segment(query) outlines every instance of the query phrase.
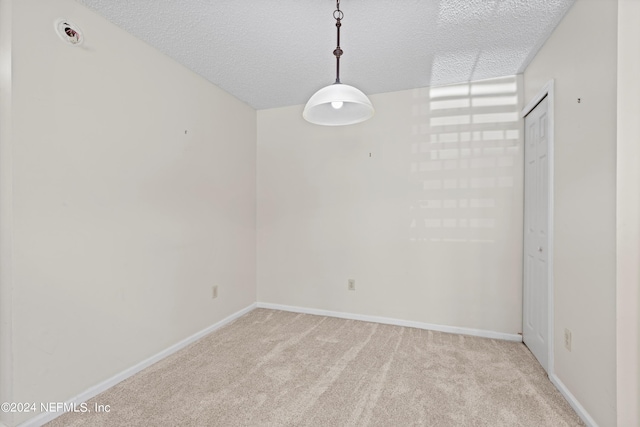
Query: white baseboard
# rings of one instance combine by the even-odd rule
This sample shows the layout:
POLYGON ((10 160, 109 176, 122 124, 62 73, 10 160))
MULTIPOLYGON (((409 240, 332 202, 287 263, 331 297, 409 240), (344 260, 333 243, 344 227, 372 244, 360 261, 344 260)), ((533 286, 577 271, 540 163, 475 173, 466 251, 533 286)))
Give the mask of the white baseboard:
POLYGON ((448 326, 411 321, 375 316, 348 313, 301 307, 259 302, 256 307, 308 314, 371 322, 422 329, 457 334, 511 341, 518 342, 522 342, 522 336, 518 334, 511 334, 485 330, 448 326))
POLYGON ((550 380, 556 387, 568 402, 570 405, 580 417, 587 427, 599 427, 595 421, 564 384, 554 373, 548 376, 550 380))
MULTIPOLYGON (((88 389, 64 403, 68 405, 74 404, 78 405, 92 398, 157 362, 176 352, 247 313, 256 308, 256 302, 245 308, 202 330, 158 353, 121 372, 110 378, 88 389)), ((20 424, 19 427, 38 427, 64 414, 64 412, 44 412, 20 424)))

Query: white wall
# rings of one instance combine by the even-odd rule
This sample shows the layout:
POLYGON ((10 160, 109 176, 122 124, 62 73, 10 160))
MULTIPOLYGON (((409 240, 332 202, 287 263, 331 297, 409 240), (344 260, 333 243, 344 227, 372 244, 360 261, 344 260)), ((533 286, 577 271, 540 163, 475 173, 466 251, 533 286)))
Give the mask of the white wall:
POLYGON ((23 0, 13 2, 13 302, 14 402, 61 402, 255 302, 256 114, 253 109, 71 0, 23 0), (83 29, 87 40, 81 48, 65 45, 52 30, 57 18, 71 19, 83 29), (218 300, 211 299, 211 286, 220 285, 218 300))
POLYGON ((555 227, 554 250, 554 346, 555 374, 599 426, 613 426, 616 422, 616 142, 617 2, 596 0, 578 0, 524 72, 525 101, 531 100, 550 79, 555 79, 555 150, 554 217, 555 227), (565 327, 572 331, 572 352, 565 349, 563 339, 565 327))
MULTIPOLYGON (((11 11, 12 0, 0 0, 0 403, 12 401, 13 374, 12 335, 12 272, 11 251, 12 243, 11 210, 12 200, 11 191, 12 187, 11 148, 10 142, 11 138, 11 11)), ((12 422, 13 414, 0 411, 0 426, 8 425, 12 422)))
POLYGON ((522 140, 518 113, 522 107, 517 77, 440 88, 411 90, 371 96, 377 115, 363 124, 335 128, 312 125, 301 119, 302 106, 258 111, 258 301, 515 334, 521 331, 522 219, 522 140), (346 290, 348 278, 356 279, 356 292, 346 290))
POLYGON ((617 129, 618 133, 617 148, 617 250, 618 257, 617 270, 617 317, 618 321, 617 338, 617 394, 618 426, 640 426, 640 256, 640 173, 638 169, 640 161, 640 70, 640 0, 619 0, 618 5, 618 75, 617 108, 618 114, 617 129))

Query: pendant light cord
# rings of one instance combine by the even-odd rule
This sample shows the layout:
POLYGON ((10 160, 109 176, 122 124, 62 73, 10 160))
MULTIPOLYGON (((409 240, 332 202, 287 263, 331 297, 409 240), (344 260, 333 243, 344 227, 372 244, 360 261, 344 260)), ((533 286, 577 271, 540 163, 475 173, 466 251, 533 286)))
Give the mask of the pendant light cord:
POLYGON ((337 38, 337 46, 333 53, 336 57, 336 84, 340 84, 340 58, 343 53, 343 51, 340 46, 340 36, 341 20, 343 19, 344 15, 340 8, 340 0, 337 0, 336 6, 337 8, 333 13, 334 20, 336 18, 337 38))

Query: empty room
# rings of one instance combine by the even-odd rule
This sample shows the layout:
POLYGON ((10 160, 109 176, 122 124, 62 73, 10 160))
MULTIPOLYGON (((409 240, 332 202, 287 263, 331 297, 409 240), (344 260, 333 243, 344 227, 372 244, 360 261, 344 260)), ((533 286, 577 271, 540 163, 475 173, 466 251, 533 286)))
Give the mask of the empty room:
POLYGON ((0 0, 0 426, 543 426, 640 427, 640 78, 640 0, 402 0, 289 0, 283 1, 177 0, 0 0))

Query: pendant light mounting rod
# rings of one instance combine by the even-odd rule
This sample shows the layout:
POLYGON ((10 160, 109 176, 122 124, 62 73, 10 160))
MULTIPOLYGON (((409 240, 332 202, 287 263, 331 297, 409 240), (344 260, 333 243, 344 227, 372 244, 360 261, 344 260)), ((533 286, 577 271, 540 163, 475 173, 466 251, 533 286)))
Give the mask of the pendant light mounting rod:
POLYGON ((336 9, 333 14, 335 20, 336 18, 337 38, 337 46, 333 53, 336 57, 336 82, 334 83, 340 84, 340 58, 343 53, 343 51, 340 46, 340 36, 341 20, 343 19, 344 15, 340 8, 340 0, 337 0, 336 5, 336 9))

